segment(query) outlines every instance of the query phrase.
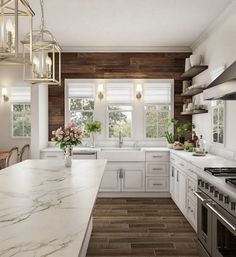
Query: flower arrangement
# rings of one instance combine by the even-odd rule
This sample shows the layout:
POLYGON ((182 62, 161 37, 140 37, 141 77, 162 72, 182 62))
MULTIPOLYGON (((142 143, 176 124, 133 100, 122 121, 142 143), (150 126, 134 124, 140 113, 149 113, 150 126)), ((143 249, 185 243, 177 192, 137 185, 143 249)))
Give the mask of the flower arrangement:
POLYGON ((52 141, 55 141, 57 145, 59 145, 61 149, 63 149, 68 146, 75 146, 81 144, 81 141, 83 137, 83 133, 81 129, 74 123, 69 123, 63 128, 61 127, 56 130, 57 131, 52 131, 52 136, 53 134, 52 141))

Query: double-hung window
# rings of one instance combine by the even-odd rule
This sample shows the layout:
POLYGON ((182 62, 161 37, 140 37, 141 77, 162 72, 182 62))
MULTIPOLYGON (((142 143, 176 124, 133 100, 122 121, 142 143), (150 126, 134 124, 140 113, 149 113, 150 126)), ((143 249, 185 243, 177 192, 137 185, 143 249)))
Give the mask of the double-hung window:
POLYGON ((89 120, 93 120, 94 118, 95 96, 95 87, 93 83, 68 83, 68 87, 69 109, 69 121, 76 123, 76 124, 84 129, 85 122, 89 120))
POLYGON ((107 126, 108 138, 114 138, 118 137, 121 132, 122 137, 127 138, 132 138, 132 118, 133 106, 132 102, 133 96, 133 87, 132 83, 124 83, 126 82, 118 83, 108 83, 106 88, 107 106, 107 126))
POLYGON ((224 143, 224 101, 220 100, 215 100, 217 101, 212 101, 212 139, 213 143, 217 143, 222 144, 224 143))
POLYGON ((12 122, 12 135, 13 137, 22 138, 27 138, 31 136, 31 96, 30 87, 26 86, 22 87, 18 86, 20 87, 13 87, 12 90, 11 102, 12 122))
POLYGON ((163 138, 168 122, 171 118, 171 82, 148 82, 144 84, 144 106, 145 116, 144 120, 145 128, 145 137, 148 139, 154 139, 163 138))

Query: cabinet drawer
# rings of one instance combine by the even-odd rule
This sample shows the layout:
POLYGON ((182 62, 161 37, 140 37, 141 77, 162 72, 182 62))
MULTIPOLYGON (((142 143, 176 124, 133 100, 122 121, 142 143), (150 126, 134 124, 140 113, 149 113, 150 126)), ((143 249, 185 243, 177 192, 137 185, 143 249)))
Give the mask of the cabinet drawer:
POLYGON ((158 176, 162 177, 165 176, 169 176, 168 165, 164 163, 162 164, 151 162, 152 163, 147 163, 146 166, 146 176, 158 176))
POLYGON ((152 177, 146 177, 146 191, 149 192, 153 192, 151 191, 158 192, 167 192, 169 187, 168 186, 169 182, 169 178, 167 177, 160 177, 156 178, 152 177))
POLYGON ((186 169, 187 165, 187 164, 184 160, 177 156, 173 154, 171 154, 170 157, 170 162, 175 166, 178 168, 184 170, 182 169, 186 169))
POLYGON ((169 152, 146 152, 146 161, 153 162, 164 162, 162 161, 166 162, 169 161, 169 152))
POLYGON ((64 156, 63 152, 41 152, 40 156, 42 160, 43 159, 52 159, 63 160, 64 156))
POLYGON ((189 162, 186 166, 186 169, 189 176, 193 179, 197 181, 197 177, 196 173, 197 167, 196 167, 190 163, 189 162))
POLYGON ((177 157, 175 157, 177 156, 171 153, 170 156, 170 161, 171 163, 175 163, 177 157))

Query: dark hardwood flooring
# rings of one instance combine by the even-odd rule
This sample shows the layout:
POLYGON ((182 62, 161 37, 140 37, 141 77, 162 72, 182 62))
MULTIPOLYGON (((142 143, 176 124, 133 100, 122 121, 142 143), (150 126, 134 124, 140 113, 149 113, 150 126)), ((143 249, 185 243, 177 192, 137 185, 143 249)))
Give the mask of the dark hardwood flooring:
POLYGON ((197 240, 196 234, 188 222, 171 199, 135 199, 137 198, 107 199, 103 198, 97 200, 94 212, 94 221, 92 234, 87 254, 87 257, 115 256, 120 257, 136 256, 141 257, 150 257, 154 256, 163 257, 198 257, 196 244, 197 240))

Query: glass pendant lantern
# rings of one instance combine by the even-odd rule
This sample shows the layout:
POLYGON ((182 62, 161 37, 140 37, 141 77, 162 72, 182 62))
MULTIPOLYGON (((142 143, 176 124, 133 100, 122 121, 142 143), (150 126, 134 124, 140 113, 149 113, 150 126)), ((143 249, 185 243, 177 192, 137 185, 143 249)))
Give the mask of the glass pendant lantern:
POLYGON ((22 64, 26 62, 26 60, 19 52, 19 25, 22 20, 22 28, 27 28, 29 40, 29 61, 32 57, 32 25, 34 13, 29 4, 27 0, 0 0, 0 64, 22 64))
MULTIPOLYGON (((33 39, 32 58, 32 62, 28 63, 25 63, 24 68, 24 80, 35 84, 60 85, 61 81, 61 49, 59 45, 54 37, 50 31, 45 28, 44 21, 44 5, 43 0, 40 0, 42 15, 42 22, 41 26, 39 30, 33 30, 33 39)), ((23 46, 23 55, 26 59, 29 54, 30 48, 30 36, 31 35, 27 34, 22 42, 23 46)))

